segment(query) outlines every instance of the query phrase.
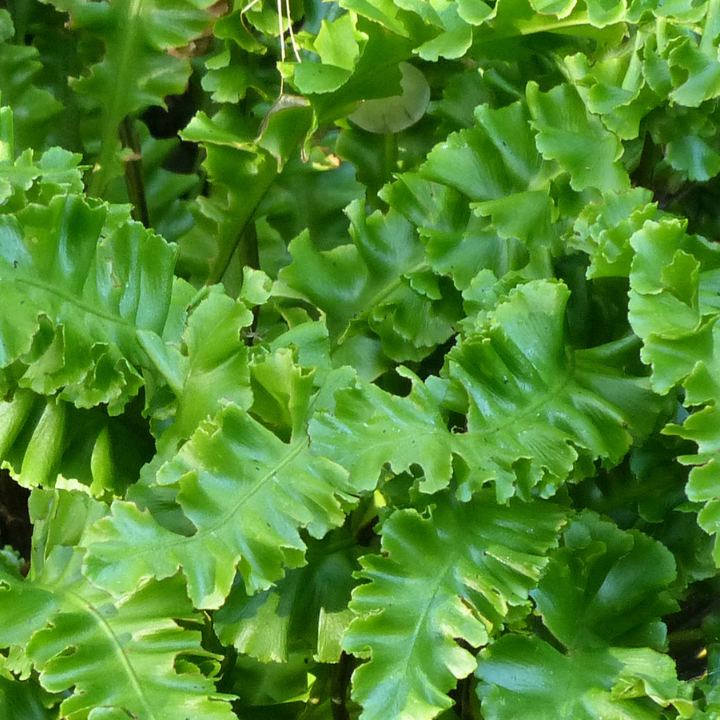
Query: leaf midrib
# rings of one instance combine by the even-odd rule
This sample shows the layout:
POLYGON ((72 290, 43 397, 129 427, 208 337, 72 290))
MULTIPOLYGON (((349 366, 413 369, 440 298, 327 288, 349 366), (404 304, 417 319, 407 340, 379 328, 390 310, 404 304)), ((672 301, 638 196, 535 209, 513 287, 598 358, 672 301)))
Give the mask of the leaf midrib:
MULTIPOLYGON (((20 277, 10 281, 20 285, 27 285, 38 289, 50 295, 54 295, 61 298, 70 304, 80 309, 87 314, 95 316, 105 321, 123 326, 134 333, 137 329, 137 326, 122 317, 103 312, 78 298, 77 296, 62 290, 55 285, 47 283, 27 277, 20 277)), ((38 314, 45 311, 38 310, 38 314)), ((65 322, 61 320, 57 322, 65 322)))
POLYGON ((135 693, 147 714, 148 719, 156 717, 139 680, 138 676, 125 653, 122 645, 118 639, 116 634, 108 622, 92 604, 75 591, 64 589, 59 590, 55 587, 39 584, 35 586, 55 595, 59 593, 63 595, 69 600, 69 604, 73 605, 81 611, 93 617, 96 625, 116 649, 115 655, 126 674, 135 693))

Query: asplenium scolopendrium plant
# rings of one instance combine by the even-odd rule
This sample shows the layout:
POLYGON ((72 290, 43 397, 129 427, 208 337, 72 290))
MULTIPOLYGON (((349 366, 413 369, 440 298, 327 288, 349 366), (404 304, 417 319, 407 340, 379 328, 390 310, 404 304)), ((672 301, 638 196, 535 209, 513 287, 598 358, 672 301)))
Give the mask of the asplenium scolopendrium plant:
MULTIPOLYGON (((720 364, 715 347, 720 306, 719 4, 708 2, 471 0, 362 0, 274 2, 14 0, 0 10, 0 460, 16 485, 25 489, 33 532, 29 558, 6 545, 0 554, 0 720, 264 720, 449 720, 636 720, 720 717, 720 552, 713 549, 720 522, 720 364)), ((0 497, 2 543, 21 544, 8 520, 9 497, 0 497)))

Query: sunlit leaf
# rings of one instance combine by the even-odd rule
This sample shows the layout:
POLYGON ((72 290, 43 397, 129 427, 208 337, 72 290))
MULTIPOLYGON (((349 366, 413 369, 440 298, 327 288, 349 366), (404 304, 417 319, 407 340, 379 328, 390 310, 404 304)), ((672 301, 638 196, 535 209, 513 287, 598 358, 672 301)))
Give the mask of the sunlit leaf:
POLYGON ((382 526, 382 554, 362 557, 360 577, 371 581, 354 590, 351 608, 360 616, 350 625, 343 644, 346 650, 356 653, 370 652, 371 660, 358 668, 353 677, 353 697, 363 705, 362 719, 411 717, 429 719, 453 704, 445 693, 477 667, 473 655, 457 643, 458 638, 474 648, 486 644, 490 633, 500 627, 511 606, 522 606, 546 562, 545 553, 554 544, 565 515, 555 507, 540 503, 498 506, 486 492, 467 505, 453 505, 441 499, 428 519, 413 511, 397 511, 382 526))

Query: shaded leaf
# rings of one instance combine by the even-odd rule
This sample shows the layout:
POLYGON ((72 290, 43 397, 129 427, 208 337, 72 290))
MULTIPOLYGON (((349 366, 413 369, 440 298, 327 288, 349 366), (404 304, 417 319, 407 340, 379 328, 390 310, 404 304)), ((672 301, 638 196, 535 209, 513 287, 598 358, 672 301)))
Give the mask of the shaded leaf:
POLYGON ((552 553, 550 562, 536 590, 531 593, 546 626, 571 652, 610 646, 649 647, 662 652, 666 644, 666 627, 658 618, 680 609, 667 592, 675 577, 675 562, 671 553, 660 543, 634 530, 623 532, 615 524, 586 511, 574 519, 564 534, 564 546, 552 553))
POLYGON ((506 635, 480 654, 476 674, 484 684, 479 689, 484 714, 488 720, 515 720, 530 711, 537 720, 596 720, 601 717, 611 720, 648 720, 665 717, 663 709, 672 703, 691 713, 692 703, 686 689, 677 681, 673 661, 668 657, 645 648, 634 649, 616 648, 565 655, 538 637, 506 635))
POLYGON ((17 390, 10 400, 0 401, 0 463, 12 471, 18 482, 25 487, 42 486, 54 486, 58 477, 77 480, 88 487, 95 498, 107 494, 122 495, 125 489, 137 480, 141 467, 152 456, 154 447, 135 406, 121 418, 110 418, 103 409, 79 410, 67 402, 37 395, 29 390, 17 390))
POLYGON ((145 0, 138 6, 127 0, 110 4, 98 4, 84 0, 55 0, 54 5, 60 11, 69 13, 71 26, 98 37, 106 48, 102 61, 93 66, 91 74, 74 80, 73 89, 97 99, 100 111, 93 128, 88 128, 87 141, 93 152, 99 153, 98 165, 92 181, 96 193, 102 192, 113 174, 118 173, 115 156, 119 148, 118 129, 125 116, 133 116, 152 105, 164 105, 164 97, 184 92, 190 72, 190 61, 167 50, 183 47, 200 35, 209 23, 210 17, 205 11, 212 0, 173 0, 161 3, 145 0))
POLYGON ((21 43, 11 42, 15 32, 10 14, 4 9, 0 9, 0 91, 4 104, 13 108, 15 115, 15 124, 16 146, 21 151, 28 149, 40 150, 45 148, 48 133, 52 122, 62 110, 62 105, 47 89, 40 87, 33 82, 42 68, 37 48, 21 43))
POLYGON ((351 589, 357 584, 352 575, 357 566, 357 557, 363 551, 351 543, 352 539, 338 530, 320 541, 311 541, 307 550, 308 565, 290 571, 271 588, 251 596, 246 593, 243 582, 238 577, 225 603, 214 615, 214 627, 222 644, 233 644, 239 652, 247 654, 264 662, 287 662, 292 652, 312 655, 319 663, 337 663, 340 657, 342 636, 354 616, 348 607, 351 589))

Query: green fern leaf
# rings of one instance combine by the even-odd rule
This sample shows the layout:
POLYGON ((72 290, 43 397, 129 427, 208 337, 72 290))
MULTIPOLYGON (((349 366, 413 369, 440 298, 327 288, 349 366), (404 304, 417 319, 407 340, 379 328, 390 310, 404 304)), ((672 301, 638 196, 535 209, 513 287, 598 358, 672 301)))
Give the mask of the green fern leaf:
MULTIPOLYGON (((232 402, 224 406, 213 420, 204 421, 175 457, 158 470, 156 484, 177 490, 177 502, 196 530, 191 536, 178 535, 165 529, 131 503, 115 501, 112 517, 101 520, 88 530, 89 553, 84 570, 94 583, 115 593, 126 592, 145 577, 165 578, 175 574, 181 566, 188 580, 189 593, 196 607, 219 608, 230 590, 237 565, 249 594, 265 589, 283 576, 283 565, 292 568, 304 565, 305 544, 298 531, 304 527, 317 539, 343 523, 346 509, 357 501, 351 493, 371 489, 368 485, 354 488, 348 484, 346 470, 328 459, 311 455, 305 426, 310 396, 298 383, 289 399, 290 415, 304 419, 286 443, 232 402)), ((310 385, 313 375, 299 369, 310 385)))
POLYGON ((86 143, 91 151, 100 154, 93 180, 93 194, 98 195, 102 193, 113 174, 122 174, 122 169, 115 156, 119 149, 118 128, 125 117, 133 116, 152 105, 164 105, 165 96, 183 93, 190 74, 190 59, 171 54, 167 50, 186 47, 191 40, 200 36, 210 22, 210 17, 205 10, 213 0, 173 0, 161 2, 142 0, 138 3, 127 0, 99 4, 85 0, 53 0, 56 9, 70 14, 71 27, 100 38, 105 47, 105 54, 101 62, 93 66, 90 75, 74 79, 73 88, 96 99, 100 111, 94 116, 86 111, 86 143))
POLYGON ((363 705, 362 720, 429 720, 453 703, 446 694, 459 679, 475 670, 475 657, 456 642, 459 638, 474 647, 486 644, 491 633, 501 629, 508 612, 528 604, 528 593, 539 579, 547 550, 554 545, 565 515, 559 508, 539 501, 527 504, 514 502, 507 506, 498 505, 486 491, 467 504, 452 504, 442 497, 428 519, 411 510, 396 511, 382 526, 382 554, 362 557, 360 577, 372 581, 355 589, 351 607, 360 617, 352 622, 343 641, 344 650, 363 656, 369 651, 372 659, 357 669, 353 677, 353 698, 363 705))
POLYGON ((109 413, 118 415, 144 382, 136 367, 150 364, 137 336, 139 330, 162 334, 169 308, 175 252, 171 246, 139 225, 108 214, 103 206, 93 207, 79 196, 55 196, 46 207, 31 204, 14 215, 0 215, 0 287, 4 296, 0 312, 0 396, 19 386, 47 396, 58 392, 61 398, 85 408, 107 402, 109 413))
POLYGON ((529 498, 534 488, 549 496, 566 479, 593 471, 587 461, 601 458, 615 464, 626 454, 632 439, 628 426, 639 436, 651 430, 661 404, 641 379, 627 377, 622 370, 622 346, 575 351, 565 341, 564 313, 569 294, 566 286, 538 280, 517 288, 491 312, 477 320, 477 328, 447 354, 446 374, 451 383, 432 378, 424 383, 402 368, 398 373, 413 380, 413 389, 407 398, 395 396, 361 381, 337 392, 335 410, 313 417, 310 428, 314 451, 346 466, 353 478, 378 477, 385 462, 398 474, 418 462, 426 472, 419 489, 430 494, 447 486, 454 466, 459 483, 458 494, 465 499, 487 482, 494 482, 501 501, 516 493, 529 498), (466 398, 467 432, 451 432, 441 401, 450 395, 466 398))
POLYGON ((182 654, 208 656, 200 644, 200 632, 180 628, 177 621, 187 624, 199 621, 186 595, 184 583, 179 576, 159 582, 152 581, 116 600, 89 582, 81 573, 84 548, 74 545, 82 540, 83 525, 106 511, 105 506, 94 502, 85 493, 35 490, 30 504, 36 532, 31 576, 25 580, 0 569, 0 645, 20 647, 40 674, 40 682, 47 691, 66 693, 59 712, 69 720, 82 720, 103 713, 103 717, 134 717, 140 720, 175 720, 188 717, 212 720, 231 720, 233 716, 227 696, 216 695, 212 682, 199 674, 177 674, 175 664, 182 654))

